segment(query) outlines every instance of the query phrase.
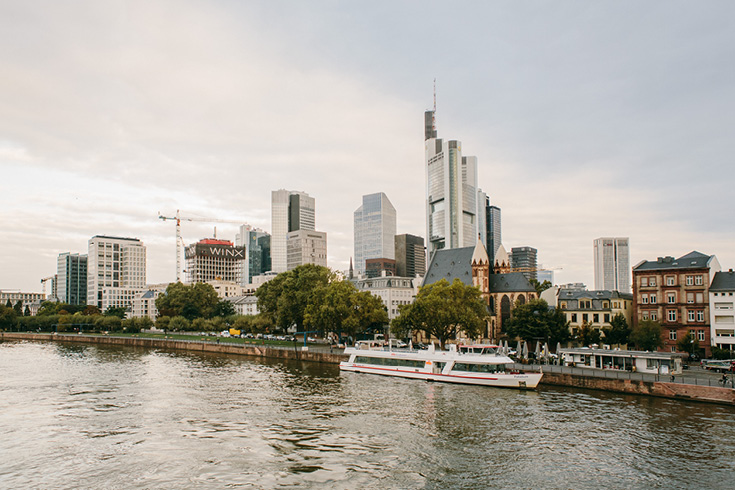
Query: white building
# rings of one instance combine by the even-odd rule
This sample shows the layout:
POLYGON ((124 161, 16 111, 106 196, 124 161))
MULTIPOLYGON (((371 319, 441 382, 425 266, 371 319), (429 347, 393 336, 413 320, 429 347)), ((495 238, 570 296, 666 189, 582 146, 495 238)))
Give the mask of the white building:
POLYGON ((626 293, 631 293, 631 271, 629 255, 629 238, 625 237, 605 237, 595 239, 593 243, 594 249, 594 266, 595 290, 613 290, 626 293))
POLYGON ((455 140, 445 141, 438 138, 434 123, 435 111, 426 111, 425 116, 426 211, 427 215, 427 237, 429 257, 438 249, 448 249, 474 246, 477 239, 478 228, 477 217, 477 157, 462 157, 461 142, 455 140))
POLYGON ((398 306, 413 303, 423 278, 415 278, 388 276, 381 277, 360 279, 352 281, 359 291, 367 291, 376 296, 380 297, 387 311, 390 321, 399 315, 398 306))
POLYGON ((253 295, 244 296, 232 297, 226 299, 231 302, 234 308, 236 313, 240 315, 257 315, 259 312, 257 305, 257 297, 253 295))
POLYGON ((166 284, 161 287, 155 287, 138 293, 133 296, 130 313, 127 317, 133 317, 138 318, 147 317, 154 321, 155 321, 158 316, 158 312, 155 301, 159 296, 165 292, 166 284))
POLYGON ((726 272, 715 272, 709 291, 709 301, 710 323, 711 333, 710 337, 712 346, 724 349, 735 350, 735 274, 731 268, 726 272))
POLYGON ((95 305, 103 312, 110 307, 131 307, 134 296, 146 290, 146 248, 139 239, 103 236, 98 235, 91 238, 88 243, 87 276, 87 305, 95 305))
POLYGON ((315 230, 315 199, 304 192, 292 191, 281 189, 272 193, 272 229, 270 246, 271 262, 271 270, 278 273, 287 271, 288 258, 287 235, 291 232, 302 230, 315 230))
POLYGON ((354 266, 358 275, 365 275, 365 260, 378 258, 395 259, 396 210, 386 195, 381 192, 363 196, 361 205, 354 213, 354 255, 355 259, 354 266))
POLYGON ((291 270, 301 265, 312 264, 327 267, 327 234, 324 232, 305 230, 298 230, 287 234, 287 270, 291 270))

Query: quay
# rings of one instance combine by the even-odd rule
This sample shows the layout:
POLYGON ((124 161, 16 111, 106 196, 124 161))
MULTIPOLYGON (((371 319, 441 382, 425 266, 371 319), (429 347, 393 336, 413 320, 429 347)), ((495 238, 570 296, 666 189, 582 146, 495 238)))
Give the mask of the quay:
MULTIPOLYGON (((561 386, 647 396, 712 403, 735 406, 735 389, 719 385, 715 378, 699 379, 693 376, 681 375, 672 376, 609 370, 600 370, 568 366, 548 365, 527 365, 517 364, 518 368, 531 371, 543 371, 542 385, 561 386)), ((299 347, 231 343, 208 340, 184 340, 92 335, 0 332, 0 341, 42 341, 78 343, 202 352, 336 364, 348 358, 340 350, 320 347, 303 350, 299 347)))

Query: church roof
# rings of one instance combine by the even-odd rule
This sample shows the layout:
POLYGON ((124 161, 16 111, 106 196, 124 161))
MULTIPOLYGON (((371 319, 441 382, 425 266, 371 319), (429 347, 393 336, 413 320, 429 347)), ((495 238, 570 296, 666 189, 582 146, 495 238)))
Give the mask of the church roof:
POLYGON ((472 263, 485 264, 489 264, 489 257, 486 249, 479 236, 478 235, 478 240, 475 246, 473 254, 471 261, 472 263))
POLYGON ((509 264, 510 262, 509 257, 507 252, 503 245, 501 244, 496 252, 494 257, 495 263, 504 264, 502 263, 509 264))
POLYGON ((489 288, 491 293, 518 292, 536 292, 535 288, 528 280, 523 273, 517 272, 511 272, 513 273, 497 274, 491 274, 489 277, 489 288))
POLYGON ((445 278, 451 284, 456 277, 466 285, 473 286, 472 273, 472 259, 475 251, 475 247, 463 247, 465 248, 445 249, 435 251, 424 279, 423 285, 433 284, 445 278))

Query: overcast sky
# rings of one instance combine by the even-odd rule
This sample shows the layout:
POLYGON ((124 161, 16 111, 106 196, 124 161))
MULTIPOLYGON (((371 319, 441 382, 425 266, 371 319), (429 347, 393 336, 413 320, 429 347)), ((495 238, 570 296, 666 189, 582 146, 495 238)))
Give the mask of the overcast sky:
MULTIPOLYGON (((665 255, 679 256, 694 250, 717 256, 724 269, 735 267, 735 224, 732 201, 735 166, 735 3, 728 1, 554 1, 350 2, 328 1, 0 1, 0 289, 41 290, 40 279, 56 273, 56 258, 60 252, 86 253, 88 239, 97 234, 140 238, 147 246, 149 284, 175 279, 174 223, 159 221, 157 212, 244 221, 270 232, 270 191, 282 188, 306 191, 316 199, 317 230, 328 232, 328 266, 345 270, 353 253, 353 213, 366 193, 385 192, 397 210, 398 232, 425 235, 425 182, 423 146, 423 111, 432 107, 432 79, 437 78, 437 126, 440 138, 461 140, 464 154, 478 156, 480 186, 502 210, 504 246, 535 246, 542 264, 556 269, 556 282, 583 282, 593 288, 592 241, 599 236, 630 236, 631 264, 665 255)), ((181 230, 187 244, 212 235, 215 224, 184 222, 181 230)), ((217 237, 234 240, 236 226, 218 223, 217 237)))

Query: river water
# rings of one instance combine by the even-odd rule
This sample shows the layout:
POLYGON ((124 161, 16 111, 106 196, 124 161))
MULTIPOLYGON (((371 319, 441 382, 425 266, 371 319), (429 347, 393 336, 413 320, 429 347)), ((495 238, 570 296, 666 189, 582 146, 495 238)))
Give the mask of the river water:
POLYGON ((735 411, 730 407, 596 392, 545 388, 531 392, 422 382, 340 372, 337 366, 298 362, 264 361, 242 357, 54 343, 0 342, 0 488, 80 489, 373 488, 481 489, 486 488, 735 488, 735 411))

